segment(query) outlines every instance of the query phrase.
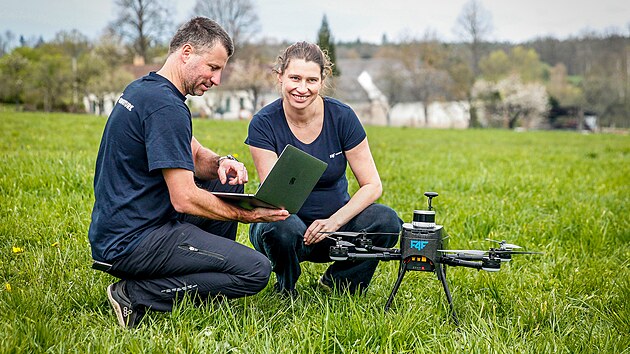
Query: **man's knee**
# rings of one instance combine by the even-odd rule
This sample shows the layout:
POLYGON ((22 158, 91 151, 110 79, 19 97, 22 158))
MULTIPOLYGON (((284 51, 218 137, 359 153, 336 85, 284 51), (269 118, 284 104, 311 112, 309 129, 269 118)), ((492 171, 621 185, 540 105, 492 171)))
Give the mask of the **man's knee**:
POLYGON ((272 270, 271 264, 268 258, 258 252, 252 252, 252 255, 248 262, 251 265, 249 274, 247 276, 248 281, 250 284, 249 288, 251 289, 253 293, 257 293, 266 287, 271 274, 272 270))

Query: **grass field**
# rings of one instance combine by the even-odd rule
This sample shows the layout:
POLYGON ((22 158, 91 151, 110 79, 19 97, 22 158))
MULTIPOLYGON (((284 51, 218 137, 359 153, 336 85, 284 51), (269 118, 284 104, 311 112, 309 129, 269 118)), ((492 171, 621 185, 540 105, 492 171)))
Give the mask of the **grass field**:
MULTIPOLYGON (((314 285, 326 266, 306 263, 298 287, 302 296, 294 302, 277 298, 269 287, 256 296, 195 308, 183 303, 172 313, 150 313, 139 330, 120 329, 104 292, 114 278, 92 269, 87 233, 93 200, 92 187, 94 163, 105 119, 99 117, 55 114, 13 113, 0 110, 0 352, 5 353, 344 353, 419 353, 426 352, 507 353, 630 353, 630 136, 586 135, 568 132, 463 131, 368 127, 370 144, 385 187, 381 202, 392 206, 407 223, 414 209, 425 209, 424 190, 441 194, 434 201, 438 221, 450 235, 449 248, 490 248, 484 238, 503 239, 546 254, 516 258, 498 273, 479 272, 469 269, 449 268, 448 279, 461 326, 458 330, 452 323, 441 285, 432 273, 408 272, 389 313, 382 312, 394 282, 398 264, 381 262, 368 293, 364 297, 324 293, 314 285)), ((194 121, 195 136, 220 154, 237 153, 255 178, 254 168, 245 144, 246 122, 194 121)), ((238 240, 247 244, 247 225, 240 225, 238 240)))

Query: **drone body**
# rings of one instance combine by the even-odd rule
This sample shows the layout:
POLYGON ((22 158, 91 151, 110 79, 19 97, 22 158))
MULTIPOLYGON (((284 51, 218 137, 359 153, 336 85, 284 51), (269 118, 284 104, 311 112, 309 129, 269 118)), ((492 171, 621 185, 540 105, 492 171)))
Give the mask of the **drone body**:
POLYGON ((439 262, 439 257, 438 250, 444 248, 444 241, 442 237, 443 226, 439 225, 429 228, 417 228, 409 223, 404 223, 402 233, 400 244, 402 261, 406 264, 407 269, 418 271, 435 271, 435 262, 439 262))
POLYGON ((499 248, 491 248, 487 251, 479 250, 445 250, 446 244, 446 239, 443 235, 443 226, 435 224, 435 213, 432 209, 432 199, 439 195, 434 192, 427 192, 423 194, 428 197, 428 210, 415 210, 412 223, 403 223, 403 229, 400 235, 400 249, 373 247, 365 232, 325 232, 331 236, 337 236, 337 245, 330 247, 330 258, 335 261, 377 259, 383 261, 396 260, 400 261, 398 276, 390 295, 385 306, 385 312, 389 309, 406 273, 412 271, 434 272, 442 284, 449 304, 454 322, 458 325, 458 321, 445 275, 447 266, 460 266, 492 272, 500 271, 501 263, 510 261, 513 254, 537 254, 539 252, 513 251, 521 247, 501 241, 488 240, 499 243, 499 248), (352 242, 342 240, 343 237, 353 238, 352 242))

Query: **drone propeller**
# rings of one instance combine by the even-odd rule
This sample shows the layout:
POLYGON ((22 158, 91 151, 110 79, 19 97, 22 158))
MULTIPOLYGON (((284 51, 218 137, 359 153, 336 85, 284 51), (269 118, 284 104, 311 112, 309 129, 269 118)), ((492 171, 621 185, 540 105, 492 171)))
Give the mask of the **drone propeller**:
POLYGON ((337 244, 337 246, 352 247, 356 246, 353 243, 339 239, 338 239, 328 236, 325 237, 335 241, 337 244))
POLYGON ((333 232, 325 231, 318 232, 324 234, 351 237, 355 237, 369 235, 399 235, 399 233, 376 232, 360 232, 338 231, 331 231, 333 232))
POLYGON ((498 254, 543 254, 542 252, 524 251, 516 251, 509 249, 492 249, 488 250, 436 250, 444 253, 455 253, 460 254, 477 255, 498 254))
POLYGON ((445 253, 457 253, 461 254, 480 255, 484 255, 488 253, 488 251, 482 250, 437 250, 437 251, 445 253))
POLYGON ((486 238, 486 241, 489 241, 494 242, 499 244, 501 249, 519 249, 523 247, 513 244, 507 243, 506 240, 499 241, 488 238, 486 238))
POLYGON ((500 250, 495 250, 491 251, 491 252, 499 254, 544 254, 543 252, 525 251, 518 251, 506 250, 502 250, 498 249, 500 250))

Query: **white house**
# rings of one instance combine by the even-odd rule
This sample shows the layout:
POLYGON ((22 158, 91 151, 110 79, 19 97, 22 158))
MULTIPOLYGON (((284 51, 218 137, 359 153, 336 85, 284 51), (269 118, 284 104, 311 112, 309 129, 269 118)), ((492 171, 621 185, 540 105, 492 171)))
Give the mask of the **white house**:
MULTIPOLYGON (((384 65, 390 65, 386 59, 341 59, 335 64, 340 68, 341 76, 334 79, 334 91, 324 93, 339 99, 353 108, 362 122, 368 125, 383 125, 464 129, 468 127, 469 109, 467 102, 432 102, 427 109, 428 117, 425 117, 425 110, 423 104, 419 102, 398 103, 390 107, 385 96, 379 86, 376 76, 384 65)), ((249 119, 261 108, 279 97, 277 91, 271 91, 261 94, 255 107, 250 93, 245 90, 229 90, 221 88, 213 88, 201 96, 188 96, 187 103, 194 117, 204 117, 229 120, 249 119)), ((104 116, 109 115, 121 93, 113 93, 105 96, 103 100, 99 100, 95 95, 87 95, 83 100, 87 112, 104 116)), ((135 65, 127 68, 137 79, 153 71, 158 70, 161 65, 135 65)), ((225 71, 223 80, 229 80, 229 71, 225 71)))

